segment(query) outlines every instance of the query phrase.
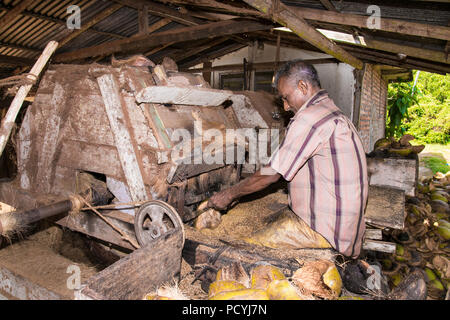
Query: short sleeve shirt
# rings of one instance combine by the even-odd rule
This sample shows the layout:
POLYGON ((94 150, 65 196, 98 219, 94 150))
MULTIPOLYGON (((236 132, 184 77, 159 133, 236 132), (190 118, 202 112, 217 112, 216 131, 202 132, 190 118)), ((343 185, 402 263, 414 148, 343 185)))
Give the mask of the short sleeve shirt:
POLYGON ((351 122, 334 103, 325 90, 320 90, 304 104, 291 120, 288 126, 285 138, 273 154, 269 163, 270 167, 282 175, 289 183, 289 202, 291 209, 313 229, 327 239, 336 250, 346 256, 356 258, 360 253, 365 228, 364 213, 368 192, 368 183, 366 157, 362 143, 356 129, 351 122))

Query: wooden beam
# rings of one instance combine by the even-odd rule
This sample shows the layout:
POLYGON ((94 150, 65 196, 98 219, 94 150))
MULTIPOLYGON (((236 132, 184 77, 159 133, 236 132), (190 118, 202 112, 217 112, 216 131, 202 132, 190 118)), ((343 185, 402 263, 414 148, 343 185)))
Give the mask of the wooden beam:
MULTIPOLYGON (((446 40, 450 40, 450 27, 418 23, 388 18, 384 18, 380 17, 380 28, 379 30, 389 32, 432 38, 446 40)), ((321 10, 289 6, 289 9, 298 16, 306 20, 316 21, 342 25, 353 26, 367 29, 367 21, 369 17, 355 14, 343 13, 321 10)))
POLYGON ((449 64, 450 60, 443 51, 437 51, 400 44, 384 41, 374 39, 370 39, 366 38, 365 41, 368 48, 395 53, 401 53, 413 57, 449 64))
POLYGON ((210 35, 218 36, 235 34, 261 30, 270 29, 271 25, 267 25, 254 21, 229 20, 222 21, 190 27, 184 27, 149 35, 139 35, 124 39, 117 40, 94 46, 60 54, 54 57, 56 62, 64 62, 118 52, 144 52, 150 48, 173 42, 180 42, 203 39, 212 36, 210 35))
MULTIPOLYGON (((183 69, 184 72, 197 73, 203 72, 226 71, 243 71, 243 64, 233 64, 229 65, 223 65, 211 67, 207 67, 192 69, 183 69)), ((273 62, 263 62, 259 63, 252 63, 250 70, 275 70, 276 68, 273 62)), ((325 58, 321 59, 315 59, 305 60, 305 62, 312 64, 338 63, 339 60, 332 58, 325 58)), ((282 65, 288 61, 280 61, 278 65, 282 65)))
POLYGON ((12 9, 8 12, 2 17, 0 19, 0 33, 5 31, 5 29, 11 25, 22 12, 23 11, 35 0, 23 0, 12 9))
POLYGON ((139 30, 139 34, 149 34, 148 29, 149 25, 149 21, 148 16, 149 14, 147 5, 145 5, 140 9, 138 11, 138 20, 139 30))
POLYGON ((27 66, 31 65, 36 61, 32 59, 18 57, 14 56, 0 55, 0 64, 4 65, 17 66, 27 66))
MULTIPOLYGON (((27 84, 25 85, 21 85, 7 112, 6 116, 2 119, 0 131, 0 155, 2 154, 7 142, 9 138, 13 127, 14 127, 16 118, 19 112, 24 100, 28 94, 33 84, 27 84)), ((36 80, 46 65, 48 61, 58 46, 58 43, 54 41, 50 41, 47 45, 39 58, 34 65, 30 72, 31 75, 26 77, 30 80, 36 80)))
POLYGON ((119 4, 115 4, 110 7, 96 15, 88 21, 87 22, 83 22, 80 29, 75 29, 66 37, 59 42, 61 47, 80 35, 93 26, 106 18, 121 8, 123 6, 119 4))
POLYGON ((306 22, 303 18, 299 17, 288 7, 281 3, 279 3, 277 8, 272 8, 272 2, 268 0, 244 0, 245 2, 266 14, 273 20, 290 29, 296 34, 308 42, 325 52, 333 56, 341 61, 349 64, 357 69, 363 69, 363 62, 352 55, 331 41, 306 22))

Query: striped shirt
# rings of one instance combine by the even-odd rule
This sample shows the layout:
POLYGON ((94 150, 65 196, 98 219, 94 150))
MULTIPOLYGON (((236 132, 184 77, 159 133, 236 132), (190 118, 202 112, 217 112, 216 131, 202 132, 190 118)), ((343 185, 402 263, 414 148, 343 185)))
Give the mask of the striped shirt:
POLYGON ((287 128, 286 136, 272 156, 269 163, 271 168, 281 174, 289 183, 289 204, 292 210, 314 230, 322 235, 339 252, 348 257, 356 258, 360 253, 365 228, 364 213, 368 192, 368 182, 366 157, 362 143, 355 127, 334 103, 325 90, 320 90, 303 105, 291 120, 287 128))

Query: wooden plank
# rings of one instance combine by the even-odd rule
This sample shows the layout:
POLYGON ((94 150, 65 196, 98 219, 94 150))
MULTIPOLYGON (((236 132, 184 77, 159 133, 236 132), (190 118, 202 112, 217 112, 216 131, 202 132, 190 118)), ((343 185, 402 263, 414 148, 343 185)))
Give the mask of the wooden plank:
POLYGON ((376 251, 388 253, 395 253, 396 249, 396 245, 395 243, 387 242, 372 240, 365 240, 362 247, 364 251, 365 250, 376 251))
MULTIPOLYGON (((92 212, 82 211, 73 216, 68 215, 56 222, 57 224, 75 231, 80 232, 89 236, 118 246, 130 250, 136 249, 127 241, 122 238, 120 234, 113 230, 107 223, 92 212)), ((130 238, 134 238, 134 225, 120 220, 110 216, 107 211, 102 213, 112 224, 130 236, 130 238)))
POLYGON ((143 52, 153 47, 175 42, 182 42, 201 39, 210 37, 212 34, 216 36, 236 34, 260 30, 267 30, 272 26, 253 21, 247 21, 227 20, 190 27, 178 28, 149 35, 139 35, 124 39, 117 40, 94 46, 56 55, 55 62, 66 62, 91 57, 118 52, 124 53, 131 52, 143 52))
MULTIPOLYGON (((19 112, 24 100, 28 94, 33 84, 29 84, 27 85, 22 85, 19 89, 17 93, 10 106, 6 115, 2 120, 0 131, 0 155, 2 154, 11 133, 11 131, 15 124, 15 120, 19 112)), ((28 76, 29 80, 35 80, 40 74, 46 65, 48 61, 57 47, 58 43, 54 41, 50 41, 44 50, 39 58, 34 65, 30 72, 30 73, 36 77, 28 76)))
MULTIPOLYGON (((443 26, 418 23, 395 19, 380 17, 380 28, 378 30, 402 34, 446 40, 450 40, 450 28, 443 26)), ((323 22, 349 26, 353 26, 367 29, 367 24, 368 16, 347 13, 343 13, 299 7, 289 6, 290 9, 297 15, 306 20, 323 22)))
POLYGON ((137 149, 134 139, 131 136, 131 128, 125 112, 126 107, 120 92, 120 88, 115 77, 111 74, 105 74, 97 79, 103 99, 110 124, 113 133, 121 164, 129 189, 131 197, 133 201, 143 201, 151 199, 145 188, 143 177, 142 163, 138 163, 139 159, 136 153, 137 149))
POLYGON ((57 165, 78 170, 82 170, 101 173, 119 179, 124 179, 123 175, 123 171, 121 167, 117 148, 110 146, 71 140, 64 140, 61 147, 61 153, 57 165))
POLYGON ((389 158, 373 158, 367 157, 367 165, 369 176, 369 184, 376 186, 387 186, 399 188, 405 191, 406 195, 413 197, 415 196, 415 191, 418 175, 418 160, 389 158))
POLYGON ((208 106, 218 106, 230 98, 234 93, 230 91, 205 88, 186 87, 164 86, 151 86, 140 91, 136 96, 136 101, 139 103, 172 104, 183 105, 208 106))
POLYGON ((83 21, 83 22, 80 29, 76 29, 72 31, 69 35, 60 41, 59 42, 59 47, 63 47, 66 44, 86 31, 93 26, 106 18, 121 8, 122 8, 122 5, 118 4, 114 4, 93 17, 88 21, 87 22, 83 21))
POLYGON ((148 34, 152 33, 161 28, 167 25, 172 22, 172 20, 168 18, 163 18, 165 19, 162 19, 157 22, 156 22, 150 26, 147 27, 147 34, 148 34))
POLYGON ((81 292, 85 296, 95 299, 116 300, 141 300, 146 294, 151 293, 161 285, 171 283, 180 276, 181 266, 181 254, 183 246, 183 235, 181 230, 175 229, 146 246, 135 251, 93 276, 87 281, 86 286, 81 292))
POLYGON ((24 0, 20 2, 17 5, 9 11, 2 17, 0 19, 0 33, 3 33, 7 27, 9 27, 24 10, 35 1, 33 0, 24 0))
POLYGON ((396 229, 404 229, 405 211, 405 192, 402 190, 390 187, 369 186, 368 200, 365 215, 365 222, 380 227, 386 227, 396 229))
POLYGON ((292 30, 296 34, 303 39, 316 47, 340 60, 341 61, 349 64, 357 69, 363 69, 363 62, 352 55, 331 41, 310 25, 302 18, 296 15, 292 10, 292 8, 277 2, 276 8, 273 7, 272 1, 266 0, 243 0, 247 3, 262 12, 268 15, 271 19, 292 30))
POLYGON ((380 229, 366 229, 365 232, 364 238, 366 239, 375 240, 382 240, 382 230, 380 229))
POLYGON ((43 141, 38 157, 37 171, 35 180, 38 185, 41 192, 50 193, 51 189, 51 181, 55 168, 53 163, 57 149, 60 130, 61 117, 60 113, 65 104, 65 97, 66 93, 63 87, 57 82, 55 85, 50 104, 52 110, 48 113, 47 117, 43 119, 44 123, 42 128, 44 136, 43 141))

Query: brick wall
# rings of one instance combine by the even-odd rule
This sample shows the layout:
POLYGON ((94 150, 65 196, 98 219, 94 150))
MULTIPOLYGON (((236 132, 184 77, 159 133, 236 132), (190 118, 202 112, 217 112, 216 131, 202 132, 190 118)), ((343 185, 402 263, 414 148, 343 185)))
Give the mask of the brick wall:
POLYGON ((358 128, 366 152, 369 152, 373 150, 373 146, 376 141, 384 136, 385 130, 385 125, 387 94, 387 83, 382 79, 380 70, 376 66, 366 63, 362 80, 360 95, 361 93, 358 128))

